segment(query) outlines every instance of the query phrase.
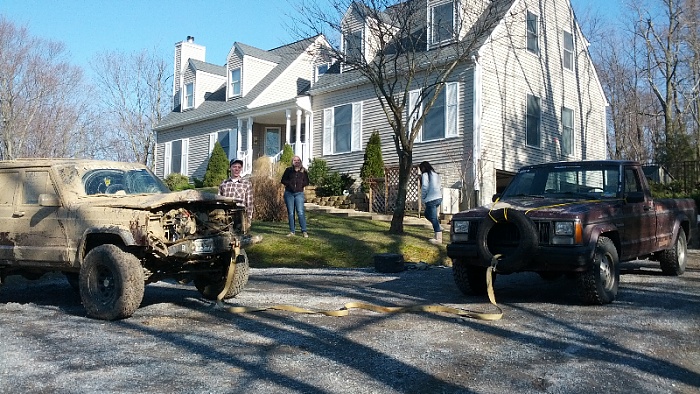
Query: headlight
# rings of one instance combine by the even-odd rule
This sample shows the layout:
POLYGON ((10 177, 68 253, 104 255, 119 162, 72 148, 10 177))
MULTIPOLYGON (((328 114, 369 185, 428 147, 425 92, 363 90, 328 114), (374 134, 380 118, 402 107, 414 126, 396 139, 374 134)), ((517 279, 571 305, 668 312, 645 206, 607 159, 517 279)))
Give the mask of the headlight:
POLYGON ((574 233, 574 223, 572 222, 555 222, 554 225, 554 234, 558 236, 572 236, 574 233))
POLYGON ((470 223, 469 221, 453 221, 451 225, 454 232, 455 233, 467 234, 469 233, 469 229, 470 223))

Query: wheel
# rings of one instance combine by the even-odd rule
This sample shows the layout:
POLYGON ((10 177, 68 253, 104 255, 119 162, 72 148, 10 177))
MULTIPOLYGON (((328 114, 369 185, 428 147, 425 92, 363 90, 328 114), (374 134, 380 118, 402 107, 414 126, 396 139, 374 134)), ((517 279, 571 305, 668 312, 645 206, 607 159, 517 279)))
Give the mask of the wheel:
POLYGON ((612 240, 606 237, 600 237, 597 242, 594 257, 593 265, 588 271, 578 274, 577 278, 583 301, 587 304, 595 304, 600 305, 610 303, 616 298, 619 282, 619 260, 617 251, 612 240))
POLYGON ((81 300, 89 317, 105 320, 112 320, 124 318, 131 316, 139 306, 143 298, 145 285, 144 281, 143 270, 139 261, 135 256, 114 245, 109 244, 99 246, 91 250, 86 256, 80 271, 79 282, 81 300))
POLYGON ((497 265, 497 271, 508 272, 516 272, 525 268, 530 261, 537 248, 539 233, 531 219, 526 216, 524 212, 512 209, 503 208, 490 211, 488 217, 480 223, 477 234, 477 246, 480 257, 486 262, 490 263, 495 255, 499 254, 502 256, 497 265))
POLYGON ((679 276, 685 273, 687 253, 687 239, 683 229, 679 229, 677 240, 672 248, 662 251, 659 255, 660 266, 663 273, 670 276, 679 276))
MULTIPOLYGON (((487 290, 486 275, 487 267, 478 266, 472 265, 461 259, 453 259, 453 277, 458 288, 464 295, 487 295, 487 290)), ((495 280, 495 274, 492 274, 492 284, 495 280)))
MULTIPOLYGON (((210 275, 204 275, 196 277, 194 281, 195 286, 203 297, 210 300, 216 300, 226 284, 227 275, 230 265, 228 261, 222 274, 212 276, 210 275)), ((245 250, 241 250, 239 255, 236 258, 234 277, 231 285, 223 299, 228 299, 234 297, 241 292, 248 281, 249 275, 249 262, 245 250)))

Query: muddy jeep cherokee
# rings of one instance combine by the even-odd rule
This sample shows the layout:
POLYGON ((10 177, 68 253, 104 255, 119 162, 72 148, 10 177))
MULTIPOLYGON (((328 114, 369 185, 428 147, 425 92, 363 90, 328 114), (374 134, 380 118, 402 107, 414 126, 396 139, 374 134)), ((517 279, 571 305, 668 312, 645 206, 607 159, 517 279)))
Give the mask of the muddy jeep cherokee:
POLYGON ((172 192, 145 166, 131 163, 62 159, 25 159, 0 162, 0 285, 8 275, 18 274, 33 280, 50 271, 62 271, 74 289, 78 290, 89 317, 110 320, 130 317, 142 302, 144 285, 165 279, 174 279, 182 283, 193 282, 199 292, 207 299, 215 299, 224 289, 229 271, 233 269, 233 280, 223 297, 230 298, 239 293, 248 281, 248 260, 241 244, 247 227, 245 208, 232 199, 192 190, 172 192))

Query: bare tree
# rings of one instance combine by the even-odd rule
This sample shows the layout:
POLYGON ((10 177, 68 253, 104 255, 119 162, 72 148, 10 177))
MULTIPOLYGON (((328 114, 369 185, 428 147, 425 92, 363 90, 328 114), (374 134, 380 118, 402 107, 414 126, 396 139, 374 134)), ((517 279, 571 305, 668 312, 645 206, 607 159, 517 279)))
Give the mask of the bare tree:
POLYGON ((462 21, 453 30, 453 25, 434 20, 433 30, 427 29, 425 1, 349 0, 329 0, 325 2, 301 1, 297 9, 299 16, 291 16, 300 36, 308 36, 311 29, 314 34, 324 34, 331 44, 328 55, 339 62, 344 72, 361 77, 372 86, 389 125, 393 132, 395 150, 398 157, 399 169, 398 191, 390 229, 391 233, 402 233, 406 206, 407 186, 413 164, 414 143, 431 109, 447 83, 456 79, 461 68, 475 61, 474 57, 481 38, 502 20, 494 16, 502 13, 502 8, 513 3, 506 1, 471 1, 468 7, 456 7, 456 20, 462 21), (430 47, 428 34, 445 34, 461 38, 447 45, 430 47), (369 38, 357 47, 347 34, 359 24, 369 38))
POLYGON ((165 90, 165 82, 170 76, 167 61, 145 50, 134 54, 126 54, 119 52, 108 52, 98 55, 92 64, 97 76, 97 85, 100 91, 100 98, 104 121, 113 133, 109 142, 112 154, 117 161, 135 161, 150 165, 154 162, 155 136, 153 129, 167 112, 169 107, 168 95, 165 90))
POLYGON ((65 53, 63 44, 32 37, 26 27, 19 27, 0 16, 0 159, 10 159, 21 157, 66 157, 89 156, 95 146, 82 144, 90 130, 90 118, 92 111, 85 97, 88 89, 83 83, 82 71, 63 60, 65 53))

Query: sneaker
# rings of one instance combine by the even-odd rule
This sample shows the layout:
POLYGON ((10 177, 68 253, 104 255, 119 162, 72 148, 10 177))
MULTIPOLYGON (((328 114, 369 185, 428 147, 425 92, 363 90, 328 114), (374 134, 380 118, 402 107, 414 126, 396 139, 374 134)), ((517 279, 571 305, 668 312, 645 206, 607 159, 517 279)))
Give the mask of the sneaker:
POLYGON ((309 237, 307 232, 303 232, 303 236, 304 238, 308 238, 309 237))
POLYGON ((440 240, 434 239, 436 238, 433 238, 429 239, 429 241, 431 244, 440 245, 442 244, 442 241, 440 240))
POLYGON ((287 234, 287 237, 290 237, 295 236, 295 233, 293 232, 291 232, 287 234))

